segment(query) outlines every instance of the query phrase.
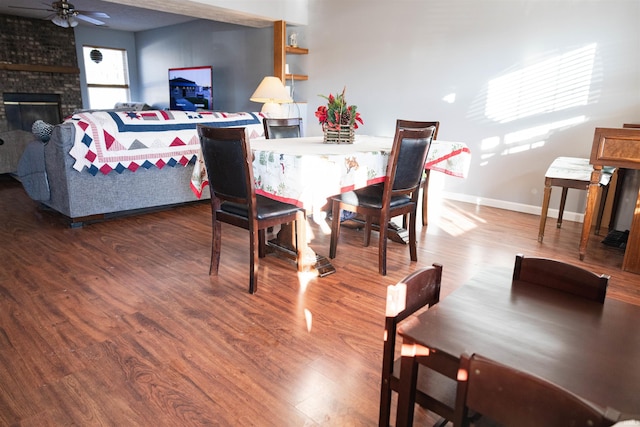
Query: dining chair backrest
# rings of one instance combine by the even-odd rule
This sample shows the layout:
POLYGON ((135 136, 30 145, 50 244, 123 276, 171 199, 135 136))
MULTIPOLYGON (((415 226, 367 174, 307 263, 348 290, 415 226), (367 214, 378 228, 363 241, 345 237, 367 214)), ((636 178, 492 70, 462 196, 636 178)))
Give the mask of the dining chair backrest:
POLYGON ((378 220, 379 241, 378 260, 378 266, 380 275, 386 275, 387 229, 386 225, 393 217, 408 214, 410 218, 408 230, 409 234, 409 246, 411 261, 417 261, 416 225, 415 221, 418 192, 427 155, 435 128, 431 127, 424 129, 397 129, 388 159, 384 182, 341 194, 332 198, 332 227, 330 245, 330 258, 335 258, 337 249, 337 244, 340 232, 340 210, 345 210, 365 216, 364 246, 368 246, 374 219, 378 220))
POLYGON ((549 427, 582 426, 596 427, 611 426, 620 418, 620 413, 610 408, 602 409, 572 393, 548 381, 530 374, 496 362, 476 354, 470 356, 464 353, 461 357, 458 373, 458 384, 455 411, 454 427, 469 426, 469 414, 473 411, 475 420, 479 416, 505 427, 532 427, 545 426, 549 427))
POLYGON ((265 230, 276 225, 295 223, 297 240, 295 246, 298 271, 302 271, 303 244, 306 240, 306 217, 305 210, 294 205, 274 200, 260 195, 256 196, 253 174, 253 157, 249 142, 244 128, 216 128, 198 124, 197 129, 211 192, 212 234, 211 260, 209 274, 218 275, 221 247, 222 222, 248 230, 250 235, 249 292, 253 293, 257 291, 258 258, 264 257, 266 253, 266 235, 265 230))
POLYGON ((552 288, 603 303, 605 299, 609 276, 604 274, 599 275, 576 265, 548 258, 526 257, 521 254, 517 254, 513 274, 513 280, 552 288))
MULTIPOLYGON (((389 426, 390 416, 392 391, 397 391, 399 386, 399 369, 394 369, 395 362, 396 339, 397 328, 400 322, 425 307, 431 307, 439 302, 443 266, 439 264, 434 264, 429 267, 422 268, 410 274, 395 285, 390 286, 388 291, 385 324, 381 389, 379 421, 380 426, 389 426)), ((419 376, 416 394, 416 402, 425 408, 435 412, 444 417, 452 419, 455 390, 455 382, 450 381, 450 390, 443 393, 450 396, 449 402, 439 402, 438 406, 431 403, 435 400, 432 394, 436 396, 443 394, 442 390, 438 390, 425 386, 419 379, 428 378, 428 372, 423 376, 419 376), (449 410, 443 412, 437 408, 443 405, 449 410)), ((421 366, 422 370, 427 370, 427 366, 421 366)))
POLYGON ((263 121, 265 139, 292 138, 301 137, 302 118, 296 117, 298 118, 264 118, 263 121))
POLYGON ((389 160, 387 172, 387 182, 391 184, 389 187, 393 193, 410 194, 416 190, 420 185, 429 148, 435 131, 435 126, 423 129, 398 129, 397 133, 389 160))
MULTIPOLYGON (((433 134, 432 140, 436 140, 438 135, 440 121, 415 121, 411 120, 397 119, 396 124, 396 130, 401 129, 423 129, 434 126, 435 130, 433 134)), ((428 186, 430 175, 430 169, 425 168, 421 185, 422 189, 422 226, 428 226, 428 186)), ((403 220, 403 228, 407 228, 408 222, 408 215, 404 215, 403 220)))
POLYGON ((201 146, 211 192, 221 201, 227 201, 248 206, 255 204, 255 191, 254 186, 248 184, 253 182, 253 170, 251 162, 252 154, 244 128, 218 128, 199 126, 198 130, 200 134, 201 146))
POLYGON ((401 129, 425 129, 433 126, 435 129, 433 135, 433 140, 436 140, 437 138, 439 127, 439 121, 415 121, 411 120, 397 119, 396 124, 396 130, 401 129))

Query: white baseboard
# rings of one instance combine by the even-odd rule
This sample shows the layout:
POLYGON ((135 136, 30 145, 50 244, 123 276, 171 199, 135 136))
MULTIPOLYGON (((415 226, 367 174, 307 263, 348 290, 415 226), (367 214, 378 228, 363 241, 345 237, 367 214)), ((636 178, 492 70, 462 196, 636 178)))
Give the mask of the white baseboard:
MULTIPOLYGON (((492 207, 519 212, 540 216, 541 211, 541 207, 537 206, 523 204, 494 199, 471 196, 459 193, 442 192, 442 197, 445 199, 469 203, 484 206, 492 207)), ((563 215, 563 220, 578 222, 583 222, 584 213, 565 211, 563 215)), ((558 209, 548 208, 548 218, 558 218, 558 209)))

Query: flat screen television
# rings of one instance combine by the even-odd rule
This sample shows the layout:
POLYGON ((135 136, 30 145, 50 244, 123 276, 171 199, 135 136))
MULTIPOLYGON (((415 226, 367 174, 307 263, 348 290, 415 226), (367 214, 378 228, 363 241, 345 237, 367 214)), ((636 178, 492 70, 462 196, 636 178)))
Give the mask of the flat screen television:
POLYGON ((198 67, 174 68, 169 69, 170 109, 176 110, 195 111, 199 109, 213 110, 212 71, 212 66, 202 66, 198 67))

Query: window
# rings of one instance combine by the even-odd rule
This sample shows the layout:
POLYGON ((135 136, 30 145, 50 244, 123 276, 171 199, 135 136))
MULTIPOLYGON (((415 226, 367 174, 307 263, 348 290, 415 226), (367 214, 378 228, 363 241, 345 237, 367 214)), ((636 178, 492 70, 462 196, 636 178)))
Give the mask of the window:
POLYGON ((130 94, 128 68, 126 50, 89 46, 83 46, 83 54, 85 71, 89 101, 89 108, 94 109, 109 109, 114 107, 117 102, 130 102, 130 94))

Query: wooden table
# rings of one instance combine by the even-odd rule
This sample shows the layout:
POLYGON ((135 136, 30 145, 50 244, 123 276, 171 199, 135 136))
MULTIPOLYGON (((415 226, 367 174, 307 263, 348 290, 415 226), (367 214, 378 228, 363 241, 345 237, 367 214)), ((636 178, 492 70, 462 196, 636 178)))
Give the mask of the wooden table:
MULTIPOLYGON (((640 169, 640 129, 634 128, 596 128, 595 130, 590 161, 594 168, 588 190, 586 207, 579 249, 579 256, 582 261, 585 256, 596 204, 599 184, 603 166, 611 166, 630 169, 640 169)), ((640 273, 640 193, 637 198, 631 227, 622 265, 623 270, 635 273, 640 273)))
POLYGON ((422 357, 438 358, 443 374, 455 379, 460 355, 465 352, 476 353, 529 372, 551 381, 602 407, 609 406, 625 414, 640 414, 640 307, 609 298, 602 304, 551 289, 511 281, 512 270, 504 269, 488 269, 420 315, 407 319, 398 330, 403 339, 402 361, 396 427, 412 425, 417 368, 422 357), (413 357, 426 352, 428 356, 413 357))

